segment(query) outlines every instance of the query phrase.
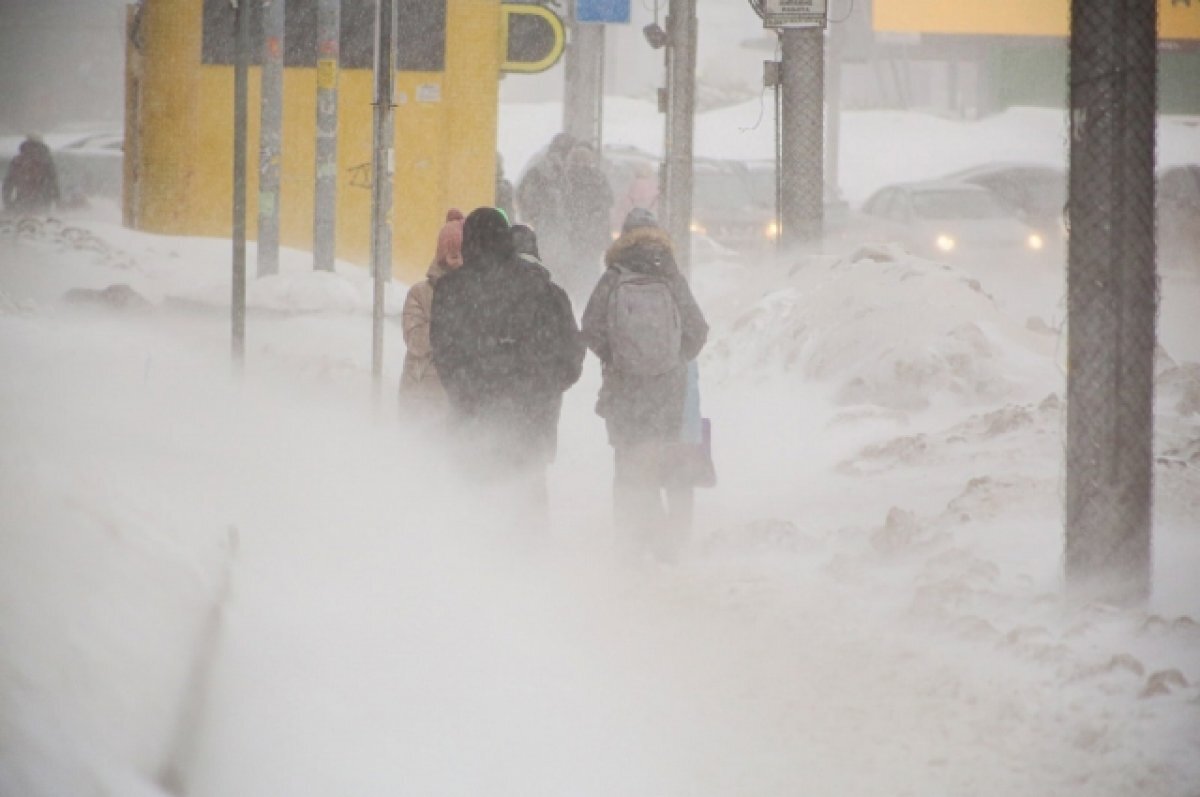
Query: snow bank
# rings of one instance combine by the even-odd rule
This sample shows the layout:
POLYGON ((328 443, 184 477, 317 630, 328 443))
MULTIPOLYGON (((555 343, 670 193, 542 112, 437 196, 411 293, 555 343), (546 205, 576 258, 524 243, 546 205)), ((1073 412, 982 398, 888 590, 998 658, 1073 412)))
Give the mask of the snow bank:
POLYGON ((1045 337, 1026 331, 1000 311, 978 283, 950 267, 917 259, 896 250, 864 250, 849 258, 831 263, 812 261, 796 267, 785 285, 770 292, 732 322, 726 334, 717 335, 706 357, 724 378, 766 381, 783 375, 826 383, 839 404, 867 403, 900 410, 924 409, 934 402, 951 399, 971 404, 1007 401, 1053 381, 1054 372, 1045 337))

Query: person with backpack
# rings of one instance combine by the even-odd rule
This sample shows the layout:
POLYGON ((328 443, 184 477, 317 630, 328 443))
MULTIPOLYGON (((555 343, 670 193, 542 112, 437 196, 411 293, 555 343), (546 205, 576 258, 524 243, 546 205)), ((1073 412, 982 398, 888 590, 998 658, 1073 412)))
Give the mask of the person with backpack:
POLYGON ((510 226, 498 209, 481 207, 468 215, 463 227, 463 266, 441 278, 433 298, 430 338, 433 360, 449 399, 452 431, 456 436, 462 461, 474 476, 486 481, 513 479, 525 481, 538 511, 545 509, 545 469, 553 457, 562 393, 579 379, 585 351, 569 300, 545 271, 518 257, 510 226))
POLYGON ((602 384, 595 412, 605 419, 610 444, 614 450, 614 517, 618 526, 639 534, 662 551, 690 527, 692 483, 674 456, 683 435, 684 408, 688 390, 689 363, 697 357, 707 340, 708 324, 674 258, 671 240, 649 211, 638 208, 628 214, 619 237, 606 252, 606 269, 590 298, 582 318, 582 333, 586 344, 602 362, 602 384))
POLYGON ((3 180, 2 195, 4 209, 9 212, 21 214, 37 214, 49 211, 52 205, 62 203, 56 169, 48 146, 37 137, 30 134, 20 145, 18 155, 12 159, 3 180))

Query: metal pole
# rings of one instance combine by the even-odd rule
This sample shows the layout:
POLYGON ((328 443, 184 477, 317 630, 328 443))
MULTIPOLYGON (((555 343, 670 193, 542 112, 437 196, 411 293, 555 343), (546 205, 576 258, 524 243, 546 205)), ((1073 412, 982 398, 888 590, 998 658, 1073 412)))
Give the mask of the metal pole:
POLYGON ((1067 404, 1065 574, 1068 588, 1079 598, 1129 605, 1143 601, 1151 591, 1151 536, 1153 461, 1153 393, 1157 299, 1155 220, 1156 7, 1154 3, 1107 3, 1073 0, 1071 21, 1068 303, 1069 322, 1067 404))
POLYGON ((696 0, 670 0, 667 22, 667 108, 664 180, 665 224, 675 246, 679 268, 686 274, 690 272, 693 174, 694 112, 697 31, 696 0))
POLYGON ((823 226, 823 157, 824 33, 823 28, 814 26, 782 29, 782 110, 781 133, 782 169, 780 177, 782 242, 785 249, 820 239, 823 226))
POLYGON ((375 91, 374 101, 371 254, 373 284, 372 351, 373 394, 378 403, 382 395, 385 286, 391 275, 392 234, 392 178, 394 158, 393 106, 396 27, 397 19, 393 0, 376 0, 376 36, 374 65, 375 91))
POLYGON ((246 170, 248 99, 249 22, 248 0, 240 0, 235 6, 234 130, 232 221, 233 231, 231 320, 232 330, 232 355, 236 370, 240 372, 244 364, 246 299, 246 170))
POLYGON ((261 104, 259 178, 257 268, 258 277, 277 274, 279 270, 279 217, 282 127, 283 60, 286 0, 264 0, 263 39, 263 64, 261 76, 261 104))
POLYGON ((563 130, 579 141, 589 143, 599 151, 601 110, 603 99, 603 59, 605 43, 605 25, 593 23, 580 24, 576 18, 576 3, 571 1, 569 21, 570 45, 566 50, 563 130))
POLYGON ((337 87, 339 63, 340 0, 318 0, 317 13, 317 71, 316 152, 314 210, 314 268, 318 270, 333 271, 336 245, 336 197, 338 112, 338 98, 337 87))
POLYGON ((840 175, 839 168, 840 146, 841 97, 842 49, 845 22, 833 24, 829 29, 826 65, 827 70, 826 81, 825 111, 826 115, 824 165, 824 183, 828 188, 829 197, 835 198, 840 196, 840 175))

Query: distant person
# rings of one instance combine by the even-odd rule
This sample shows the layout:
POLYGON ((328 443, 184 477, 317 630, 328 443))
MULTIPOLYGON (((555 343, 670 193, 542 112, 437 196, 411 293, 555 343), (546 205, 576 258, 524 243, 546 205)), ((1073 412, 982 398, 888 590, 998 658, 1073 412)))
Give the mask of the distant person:
POLYGON ((626 190, 618 196, 613 207, 611 226, 618 230, 631 211, 638 208, 657 214, 659 201, 659 185, 657 172, 650 163, 637 162, 626 190))
POLYGON ((463 213, 456 209, 450 209, 438 237, 436 253, 424 280, 413 285, 408 292, 402 312, 403 335, 407 349, 400 381, 400 396, 402 409, 416 413, 426 418, 440 418, 448 412, 447 399, 432 358, 430 343, 430 323, 433 298, 438 284, 443 277, 462 266, 463 213))
POLYGON ((640 541, 668 555, 674 542, 689 530, 692 513, 692 476, 682 472, 674 455, 684 435, 684 411, 689 389, 689 362, 695 359, 707 341, 708 325, 676 263, 670 238, 648 211, 636 208, 625 220, 621 235, 606 252, 607 268, 591 296, 583 316, 582 333, 586 344, 602 362, 602 384, 595 412, 605 419, 610 444, 614 450, 614 519, 619 527, 638 536, 640 541))
POLYGON ((34 214, 45 213, 61 201, 56 169, 48 146, 38 136, 30 135, 20 145, 18 154, 10 163, 3 182, 3 206, 7 212, 21 214, 34 214))
POLYGON ((559 133, 551 141, 544 152, 531 163, 517 186, 516 199, 519 220, 538 230, 544 262, 556 276, 563 277, 560 267, 568 262, 571 252, 569 238, 570 234, 565 209, 565 189, 567 157, 577 142, 570 134, 559 133))
POLYGON ((578 380, 585 352, 569 301, 543 270, 518 257, 511 229, 498 209, 481 207, 468 215, 463 228, 463 266, 442 278, 432 300, 431 345, 434 362, 449 400, 453 428, 465 468, 484 481, 517 481, 534 509, 544 517, 546 498, 545 468, 553 458, 561 394, 578 380))
POLYGON ((564 195, 570 255, 564 269, 563 282, 569 293, 583 301, 595 285, 601 271, 601 262, 606 249, 612 241, 610 233, 610 214, 613 204, 613 195, 597 155, 590 145, 579 144, 568 154, 564 183, 564 195))

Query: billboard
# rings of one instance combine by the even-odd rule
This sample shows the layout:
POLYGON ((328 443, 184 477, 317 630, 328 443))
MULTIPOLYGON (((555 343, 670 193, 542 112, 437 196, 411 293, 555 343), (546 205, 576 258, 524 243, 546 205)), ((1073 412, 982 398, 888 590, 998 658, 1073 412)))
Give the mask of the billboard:
MULTIPOLYGON (((873 28, 879 32, 969 35, 992 35, 1066 38, 1069 34, 1070 20, 1070 0, 873 0, 873 28)), ((1200 40, 1200 0, 1159 0, 1159 37, 1165 40, 1200 40)))

